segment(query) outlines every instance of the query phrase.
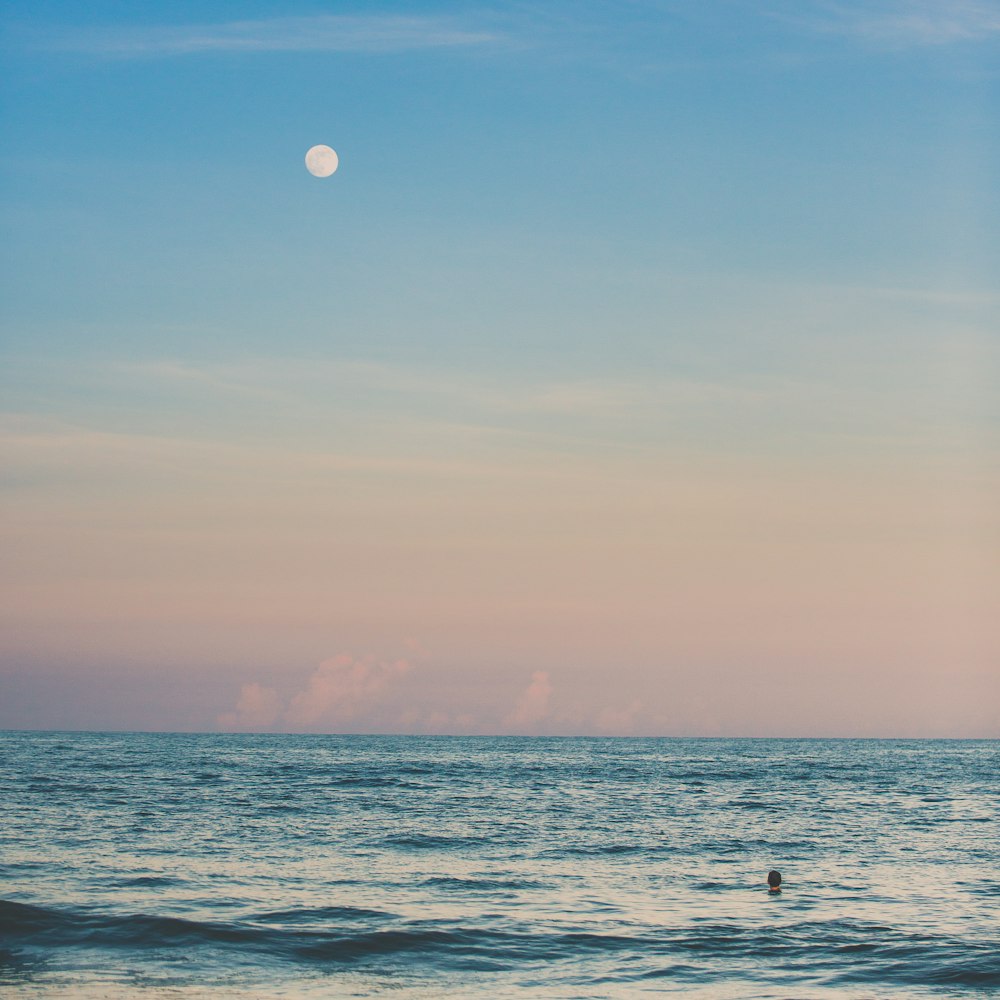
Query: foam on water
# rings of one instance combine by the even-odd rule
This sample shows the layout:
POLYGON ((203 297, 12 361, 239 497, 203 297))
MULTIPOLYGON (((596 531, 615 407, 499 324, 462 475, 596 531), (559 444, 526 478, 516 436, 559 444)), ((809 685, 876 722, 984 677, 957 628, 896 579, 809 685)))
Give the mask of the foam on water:
POLYGON ((366 996, 391 990, 401 996, 610 997, 673 993, 694 997, 979 996, 1000 990, 1000 794, 998 742, 899 741, 640 740, 1 733, 0 764, 4 812, 0 836, 0 985, 9 996, 123 997, 366 996), (786 878, 781 896, 768 896, 763 876, 775 866, 786 878))

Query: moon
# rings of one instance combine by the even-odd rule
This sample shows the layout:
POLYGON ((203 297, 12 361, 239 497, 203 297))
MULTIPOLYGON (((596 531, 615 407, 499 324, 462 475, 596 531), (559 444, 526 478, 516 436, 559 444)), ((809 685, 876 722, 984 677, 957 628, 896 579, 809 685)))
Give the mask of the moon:
POLYGON ((311 147, 305 155, 305 165, 309 172, 316 177, 324 178, 330 176, 337 170, 339 163, 338 154, 330 147, 322 144, 311 147))

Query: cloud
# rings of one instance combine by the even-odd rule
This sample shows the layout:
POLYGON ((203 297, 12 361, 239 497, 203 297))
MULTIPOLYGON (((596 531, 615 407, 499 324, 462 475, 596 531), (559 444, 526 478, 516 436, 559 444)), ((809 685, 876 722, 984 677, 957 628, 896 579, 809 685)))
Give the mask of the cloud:
POLYGON ((310 727, 321 723, 328 724, 350 720, 374 704, 389 685, 396 679, 410 671, 411 665, 408 660, 380 661, 371 655, 358 659, 344 652, 320 664, 309 680, 304 690, 292 698, 284 718, 293 728, 310 727))
POLYGON ((514 710, 505 720, 506 725, 519 730, 532 728, 536 726, 550 715, 550 700, 553 688, 548 671, 537 671, 533 673, 531 682, 522 693, 514 710))
POLYGON ((216 716, 219 729, 231 731, 264 731, 276 728, 279 724, 289 731, 331 727, 351 720, 376 706, 391 684, 411 670, 411 661, 401 659, 382 661, 370 654, 359 658, 347 653, 341 653, 321 663, 307 680, 304 687, 292 696, 286 704, 278 692, 257 682, 243 684, 235 710, 216 716))
POLYGON ((252 54, 275 52, 351 52, 384 53, 434 48, 480 45, 498 40, 498 36, 490 32, 469 29, 451 19, 440 17, 417 17, 320 15, 311 17, 292 17, 196 25, 174 25, 96 28, 50 35, 37 47, 119 58, 164 57, 218 52, 252 54))
POLYGON ((398 727, 400 731, 414 733, 418 732, 436 735, 464 735, 482 731, 482 724, 472 713, 460 711, 454 712, 441 709, 432 709, 428 710, 416 707, 409 707, 399 714, 398 727))
POLYGON ((874 3, 866 2, 833 2, 821 4, 814 12, 804 13, 797 3, 788 19, 817 31, 850 36, 872 44, 894 47, 926 46, 987 39, 1000 33, 1000 5, 982 0, 890 0, 880 3, 874 3))
POLYGON ((642 706, 640 699, 635 699, 626 706, 613 707, 608 705, 596 715, 595 724, 598 731, 610 735, 630 735, 635 725, 635 718, 642 706))
POLYGON ((110 367, 111 371, 153 384, 187 385, 213 393, 229 393, 282 403, 288 401, 284 395, 268 387, 228 378, 207 366, 201 366, 164 359, 150 361, 113 363, 110 367))
POLYGON ((277 692, 256 682, 243 685, 235 710, 218 716, 217 723, 222 730, 250 731, 269 730, 277 720, 281 712, 281 701, 277 692))
POLYGON ((195 364, 167 359, 139 362, 118 362, 112 371, 154 383, 199 386, 212 390, 270 398, 286 404, 301 394, 302 387, 311 385, 326 388, 333 384, 390 397, 445 401, 448 405, 462 404, 480 411, 530 414, 554 413, 603 416, 632 406, 638 393, 643 399, 661 391, 662 387, 649 378, 613 380, 606 377, 556 381, 539 381, 514 384, 477 373, 446 368, 402 367, 367 361, 314 360, 261 358, 226 364, 195 364))

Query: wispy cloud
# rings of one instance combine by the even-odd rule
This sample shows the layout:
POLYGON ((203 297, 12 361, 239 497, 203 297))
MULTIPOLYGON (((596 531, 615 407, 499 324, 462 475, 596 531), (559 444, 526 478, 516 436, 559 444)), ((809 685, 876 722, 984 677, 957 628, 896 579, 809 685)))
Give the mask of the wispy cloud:
MULTIPOLYGON (((405 455, 386 446, 373 455, 354 450, 296 444, 280 440, 269 443, 167 436, 139 431, 107 431, 26 415, 0 413, 0 451, 4 472, 0 483, 67 489, 87 483, 133 482, 137 488, 186 489, 193 477, 204 487, 210 484, 259 483, 260 469, 267 468, 276 481, 324 480, 333 475, 371 476, 381 481, 387 476, 476 481, 521 481, 525 468, 477 456, 405 455)), ((457 439, 438 427, 439 443, 455 444, 457 439)), ((436 429, 424 421, 418 425, 421 434, 436 429)), ((550 468, 548 478, 559 479, 559 471, 550 468)), ((546 470, 538 467, 536 475, 546 475, 546 470)))
POLYGON ((292 17, 219 23, 123 27, 111 26, 51 33, 33 40, 38 48, 120 58, 165 57, 210 53, 337 52, 387 53, 434 48, 480 45, 500 40, 495 32, 476 29, 454 19, 442 17, 416 17, 321 15, 310 17, 292 17))
POLYGON ((260 398, 281 401, 284 397, 273 389, 232 378, 228 378, 209 367, 192 365, 165 359, 151 361, 118 363, 111 366, 113 370, 151 382, 182 384, 187 383, 213 392, 242 394, 260 398))
POLYGON ((899 48, 918 46, 930 46, 989 39, 1000 35, 1000 4, 983 0, 886 0, 875 2, 824 2, 811 9, 796 4, 789 14, 781 17, 817 31, 852 37, 869 44, 899 48))
POLYGON ((737 387, 718 381, 676 377, 601 377, 555 380, 515 380, 444 368, 402 367, 364 361, 314 361, 265 359, 226 365, 198 365, 168 361, 116 364, 115 369, 123 373, 165 383, 200 385, 207 389, 292 401, 310 387, 323 386, 325 392, 336 386, 367 394, 372 399, 420 400, 462 407, 468 412, 516 415, 555 415, 602 418, 633 413, 668 394, 674 400, 713 402, 724 400, 757 401, 763 393, 760 388, 737 387))

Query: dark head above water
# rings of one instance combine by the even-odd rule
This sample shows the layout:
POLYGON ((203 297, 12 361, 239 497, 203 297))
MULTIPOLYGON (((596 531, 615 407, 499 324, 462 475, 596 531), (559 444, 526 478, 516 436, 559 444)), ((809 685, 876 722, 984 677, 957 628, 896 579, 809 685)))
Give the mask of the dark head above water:
POLYGON ((767 876, 767 882, 769 886, 769 892, 775 893, 781 892, 780 886, 782 880, 780 872, 776 870, 771 870, 767 876))

